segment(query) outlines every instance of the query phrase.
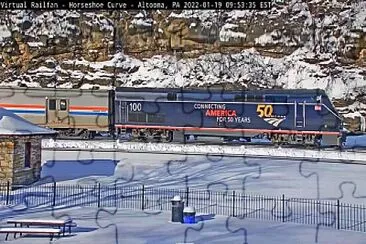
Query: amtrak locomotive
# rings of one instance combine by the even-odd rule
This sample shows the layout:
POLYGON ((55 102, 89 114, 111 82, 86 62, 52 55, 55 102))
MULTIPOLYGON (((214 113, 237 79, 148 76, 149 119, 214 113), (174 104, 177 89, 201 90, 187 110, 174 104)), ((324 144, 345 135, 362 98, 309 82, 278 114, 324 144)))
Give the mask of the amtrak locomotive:
POLYGON ((248 142, 254 137, 266 137, 274 143, 317 145, 322 144, 340 146, 344 141, 344 136, 342 132, 342 120, 324 91, 317 89, 238 91, 227 91, 211 89, 184 89, 118 88, 110 93, 110 129, 115 131, 117 135, 128 135, 135 139, 146 141, 150 140, 175 141, 183 141, 189 136, 217 136, 229 138, 245 138, 248 142))

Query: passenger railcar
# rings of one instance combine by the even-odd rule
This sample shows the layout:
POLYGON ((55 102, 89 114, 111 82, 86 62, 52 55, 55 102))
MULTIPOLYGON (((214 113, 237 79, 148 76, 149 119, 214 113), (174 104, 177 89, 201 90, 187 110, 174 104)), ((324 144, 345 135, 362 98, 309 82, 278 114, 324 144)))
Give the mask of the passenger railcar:
POLYGON ((209 89, 166 89, 140 88, 117 88, 110 92, 110 130, 116 132, 117 136, 126 135, 144 141, 148 140, 177 141, 184 140, 189 136, 216 136, 234 138, 244 138, 249 141, 256 136, 264 136, 275 143, 302 144, 319 145, 320 141, 327 145, 340 146, 344 140, 342 132, 342 120, 324 91, 317 89, 278 90, 240 91, 228 91, 209 89))
POLYGON ((98 132, 108 132, 108 91, 94 90, 39 88, 1 87, 0 87, 0 106, 11 111, 35 124, 57 130, 61 136, 65 136, 70 137, 75 136, 85 138, 92 138, 98 132))

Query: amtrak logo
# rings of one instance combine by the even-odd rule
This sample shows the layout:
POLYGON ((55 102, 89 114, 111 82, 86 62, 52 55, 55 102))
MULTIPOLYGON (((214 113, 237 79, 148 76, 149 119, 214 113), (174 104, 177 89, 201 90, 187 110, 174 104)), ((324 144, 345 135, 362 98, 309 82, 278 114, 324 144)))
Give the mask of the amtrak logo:
POLYGON ((257 110, 258 116, 262 118, 268 123, 276 127, 278 127, 280 123, 282 123, 286 118, 286 116, 278 116, 273 114, 274 111, 273 106, 274 105, 268 104, 258 104, 257 106, 257 110))
POLYGON ((264 118, 265 121, 270 124, 276 127, 278 127, 280 123, 284 121, 286 119, 285 117, 279 118, 273 117, 271 118, 264 118))

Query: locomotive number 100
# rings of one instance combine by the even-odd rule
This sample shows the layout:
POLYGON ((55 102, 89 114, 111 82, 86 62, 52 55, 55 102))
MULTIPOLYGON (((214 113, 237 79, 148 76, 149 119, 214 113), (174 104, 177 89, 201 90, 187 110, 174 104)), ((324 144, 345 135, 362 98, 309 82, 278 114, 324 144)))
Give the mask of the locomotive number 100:
POLYGON ((272 105, 258 104, 257 108, 257 112, 258 112, 260 117, 271 117, 273 112, 273 107, 272 105))
POLYGON ((142 110, 142 104, 140 103, 129 103, 130 111, 135 111, 133 112, 140 111, 142 110))

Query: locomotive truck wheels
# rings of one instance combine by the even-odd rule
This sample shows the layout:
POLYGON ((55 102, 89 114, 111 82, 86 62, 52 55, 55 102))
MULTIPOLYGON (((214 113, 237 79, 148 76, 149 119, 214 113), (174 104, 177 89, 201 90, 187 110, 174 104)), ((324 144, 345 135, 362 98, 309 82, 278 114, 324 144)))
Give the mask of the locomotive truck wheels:
POLYGON ((149 142, 169 142, 173 141, 173 132, 169 130, 164 130, 146 129, 133 129, 131 132, 131 139, 132 141, 149 142))
POLYGON ((173 132, 171 131, 165 131, 164 143, 165 142, 172 142, 173 140, 173 132))
POLYGON ((83 139, 94 139, 95 137, 95 132, 93 131, 86 130, 82 132, 81 137, 83 139))

